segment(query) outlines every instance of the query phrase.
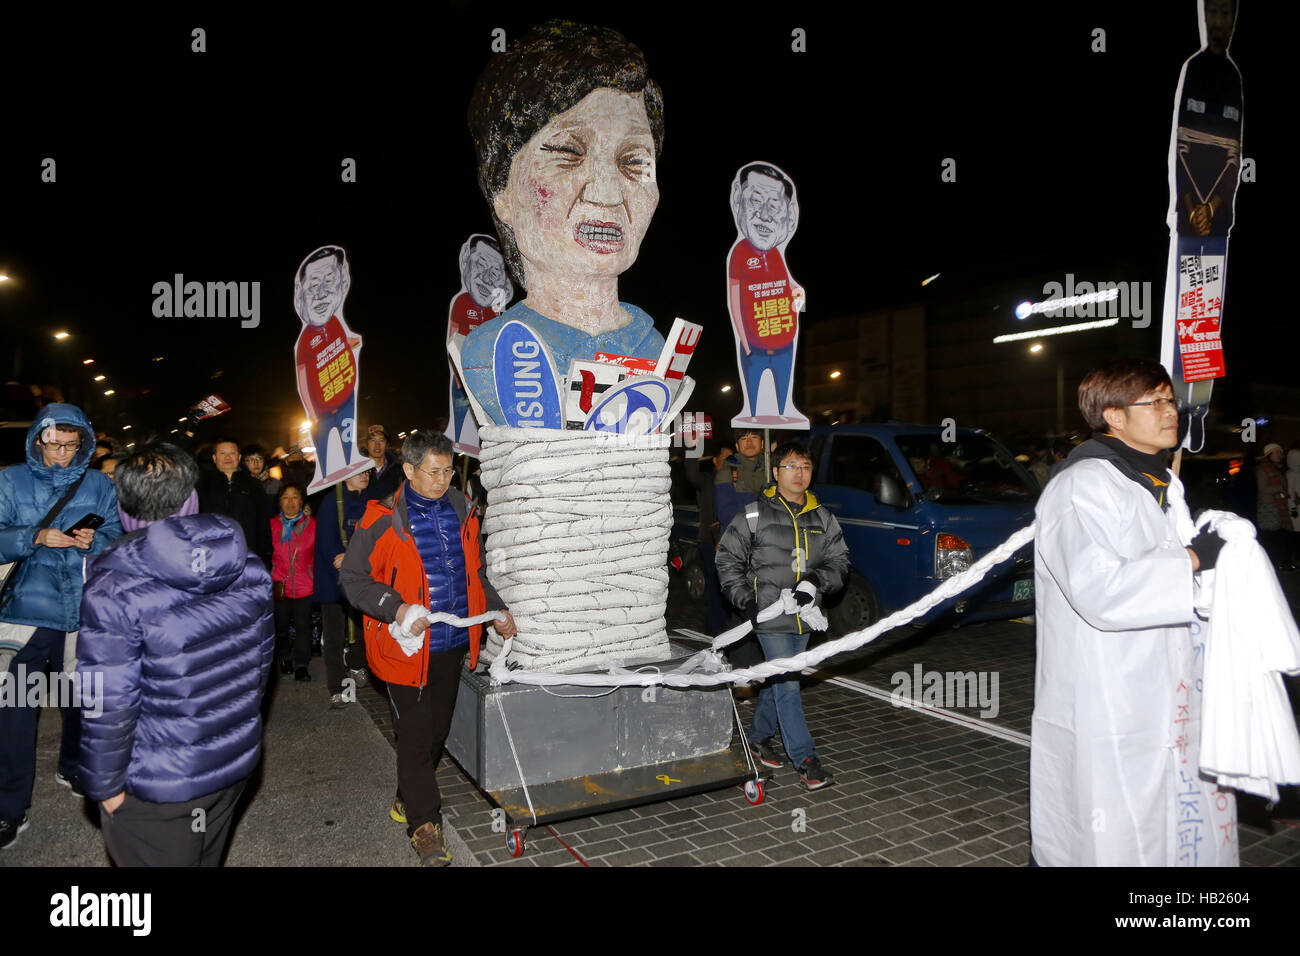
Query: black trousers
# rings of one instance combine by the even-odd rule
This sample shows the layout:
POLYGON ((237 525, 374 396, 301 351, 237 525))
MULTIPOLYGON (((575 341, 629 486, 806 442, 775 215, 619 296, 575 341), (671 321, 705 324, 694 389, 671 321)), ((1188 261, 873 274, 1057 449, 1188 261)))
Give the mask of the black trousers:
MULTIPOLYGON (((35 781, 37 730, 41 708, 26 706, 28 685, 18 686, 18 675, 47 674, 56 675, 63 670, 66 633, 39 627, 12 659, 9 668, 20 705, 0 707, 0 820, 18 821, 30 805, 35 781)), ((81 733, 81 711, 79 706, 60 707, 62 719, 62 733, 58 769, 65 777, 79 776, 81 733)))
POLYGON ((441 797, 436 778, 436 768, 442 757, 452 717, 465 649, 429 653, 428 683, 422 689, 389 683, 387 687, 393 712, 397 757, 398 791, 405 803, 408 836, 426 822, 440 823, 441 797))
POLYGON ((220 791, 191 801, 176 803, 150 803, 128 795, 112 815, 101 809, 101 827, 108 852, 119 867, 218 867, 229 838, 235 807, 247 783, 246 778, 220 791))
POLYGON ((344 605, 337 602, 329 602, 320 604, 322 624, 322 654, 325 663, 327 690, 330 695, 341 693, 343 689, 342 683, 348 671, 344 657, 348 624, 344 605))
POLYGON ((289 637, 289 627, 291 617, 294 630, 292 653, 292 660, 295 668, 307 667, 311 661, 312 639, 311 614, 312 600, 309 596, 277 599, 274 604, 277 656, 283 659, 290 656, 289 637))

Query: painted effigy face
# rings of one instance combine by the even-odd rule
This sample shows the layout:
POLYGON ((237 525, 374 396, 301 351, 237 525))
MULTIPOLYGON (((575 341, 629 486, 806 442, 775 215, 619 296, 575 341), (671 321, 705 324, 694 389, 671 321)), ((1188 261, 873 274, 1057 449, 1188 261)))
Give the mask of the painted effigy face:
POLYGON ((791 198, 786 195, 784 184, 779 180, 759 172, 751 171, 741 186, 735 209, 738 228, 756 249, 765 251, 782 244, 793 234, 796 223, 797 213, 791 198))
POLYGON ((532 289, 537 278, 582 278, 619 275, 633 264, 659 199, 653 142, 642 95, 602 88, 593 91, 572 108, 554 118, 521 149, 512 162, 507 189, 493 198, 494 210, 501 221, 510 226, 525 267, 525 284, 532 289))

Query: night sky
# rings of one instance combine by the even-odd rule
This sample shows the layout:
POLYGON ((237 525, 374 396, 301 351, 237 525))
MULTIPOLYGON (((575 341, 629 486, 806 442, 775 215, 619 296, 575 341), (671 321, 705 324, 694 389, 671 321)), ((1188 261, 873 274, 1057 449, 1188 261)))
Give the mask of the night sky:
MULTIPOLYGON (((1179 66, 1199 48, 1195 3, 863 6, 860 13, 804 12, 804 5, 739 5, 725 18, 698 5, 502 5, 489 15, 479 3, 408 15, 309 7, 298 22, 247 15, 167 14, 137 25, 111 19, 53 21, 0 35, 5 97, 0 156, 0 269, 14 278, 0 287, 0 346, 11 378, 15 345, 23 382, 49 380, 57 360, 102 429, 170 430, 189 405, 215 390, 235 411, 198 429, 286 446, 302 414, 293 381, 292 346, 301 327, 292 307, 292 271, 307 252, 327 242, 345 245, 353 268, 347 320, 362 335, 360 419, 403 431, 447 415, 447 369, 444 348, 448 303, 459 287, 456 252, 470 232, 493 232, 477 183, 465 107, 497 26, 513 37, 550 14, 611 25, 643 49, 665 96, 666 135, 659 167, 660 206, 636 264, 621 279, 620 297, 647 310, 664 333, 676 314, 705 325, 705 337, 689 372, 700 381, 692 406, 724 420, 737 411, 734 347, 725 305, 725 258, 736 234, 727 199, 733 174, 748 160, 770 160, 794 176, 802 218, 786 253, 791 273, 809 291, 806 323, 936 297, 958 299, 988 285, 1048 273, 1114 281, 1150 281, 1159 298, 1168 248, 1166 159, 1179 66), (242 330, 237 319, 155 319, 152 286, 177 274, 199 281, 262 282, 261 325, 242 330), (89 373, 105 373, 118 394, 106 400, 88 386, 89 373), (207 53, 189 52, 194 26, 207 29, 207 53), (357 183, 339 181, 344 157, 357 160, 357 183), (41 160, 57 161, 57 183, 40 182, 41 160), (806 29, 807 53, 791 52, 791 30, 806 29), (943 159, 956 159, 957 182, 940 181, 943 159), (1096 27, 1106 30, 1106 53, 1089 51, 1096 27), (57 326, 74 333, 64 344, 48 337, 57 326)), ((1292 201, 1280 138, 1295 109, 1282 101, 1292 85, 1275 81, 1293 35, 1273 4, 1245 1, 1231 51, 1245 78, 1245 155, 1256 160, 1258 180, 1239 189, 1229 262, 1224 331, 1228 375, 1290 384, 1292 348, 1278 348, 1275 285, 1290 274, 1276 221, 1292 201)), ((1040 298, 1041 278, 1019 298, 1040 298)))

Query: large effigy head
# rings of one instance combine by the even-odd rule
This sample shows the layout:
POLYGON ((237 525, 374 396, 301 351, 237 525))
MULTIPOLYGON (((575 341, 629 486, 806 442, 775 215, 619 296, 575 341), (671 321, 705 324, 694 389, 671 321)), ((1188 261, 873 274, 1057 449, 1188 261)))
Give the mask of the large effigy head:
POLYGON ((617 32, 601 27, 551 19, 533 28, 487 64, 470 100, 468 118, 476 149, 479 186, 490 205, 507 263, 515 277, 528 288, 530 275, 619 275, 634 262, 658 200, 656 165, 663 144, 663 103, 661 89, 650 79, 644 54, 617 32))

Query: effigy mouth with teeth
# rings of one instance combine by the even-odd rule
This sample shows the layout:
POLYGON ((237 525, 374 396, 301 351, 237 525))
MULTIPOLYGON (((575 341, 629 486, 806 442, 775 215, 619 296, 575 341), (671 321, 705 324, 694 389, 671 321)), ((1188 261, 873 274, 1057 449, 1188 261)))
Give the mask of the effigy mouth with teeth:
POLYGON ((574 235, 576 242, 584 248, 599 254, 611 254, 622 250, 625 241, 624 230, 618 223, 584 220, 575 225, 574 235))

